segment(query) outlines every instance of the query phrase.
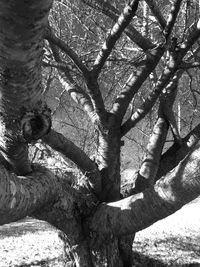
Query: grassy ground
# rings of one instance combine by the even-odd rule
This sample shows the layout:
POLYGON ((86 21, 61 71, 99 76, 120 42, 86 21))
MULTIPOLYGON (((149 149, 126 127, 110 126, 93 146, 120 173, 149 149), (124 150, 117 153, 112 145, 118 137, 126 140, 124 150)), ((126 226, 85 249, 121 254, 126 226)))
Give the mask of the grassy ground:
MULTIPOLYGON (((198 200, 186 206, 179 211, 165 219, 158 222, 146 229, 137 233, 133 247, 133 251, 135 260, 135 266, 140 267, 156 267, 169 266, 173 267, 178 266, 187 266, 200 267, 200 201, 198 200)), ((29 219, 28 219, 0 227, 0 267, 25 267, 29 266, 36 267, 66 267, 71 265, 64 261, 65 256, 63 242, 59 237, 59 231, 53 228, 46 223, 29 219)))
POLYGON ((139 265, 137 266, 196 266, 194 267, 200 266, 200 199, 199 199, 187 205, 180 210, 174 214, 170 216, 165 219, 158 222, 146 229, 137 233, 133 247, 135 258, 139 265))

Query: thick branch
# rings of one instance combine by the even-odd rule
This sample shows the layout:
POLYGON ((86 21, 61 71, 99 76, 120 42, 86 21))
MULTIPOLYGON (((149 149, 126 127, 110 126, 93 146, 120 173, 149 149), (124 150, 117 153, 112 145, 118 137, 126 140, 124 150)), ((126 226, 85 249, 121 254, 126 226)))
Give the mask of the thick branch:
POLYGON ((15 221, 29 215, 33 212, 35 212, 42 207, 46 205, 52 204, 57 201, 59 194, 60 185, 58 181, 51 172, 46 169, 39 167, 41 168, 36 169, 31 173, 27 176, 20 176, 18 177, 14 174, 9 173, 8 171, 1 166, 0 171, 0 223, 1 225, 15 221))
POLYGON ((120 201, 106 204, 105 203, 100 205, 95 213, 92 217, 89 223, 89 229, 95 241, 100 240, 100 242, 104 242, 117 236, 121 236, 134 233, 149 226, 155 222, 168 216, 182 207, 182 206, 196 198, 200 193, 200 160, 199 156, 200 150, 200 145, 198 144, 189 156, 184 159, 174 170, 157 182, 155 186, 148 189, 143 192, 131 197, 124 199, 120 201))
POLYGON ((99 194, 101 190, 101 181, 99 172, 96 164, 79 148, 72 142, 67 139, 61 134, 53 130, 51 130, 51 132, 42 139, 44 142, 63 155, 73 161, 88 179, 90 186, 94 193, 99 194))
POLYGON ((199 140, 200 138, 200 124, 198 124, 186 137, 182 139, 182 144, 181 148, 180 145, 176 143, 175 143, 162 155, 158 171, 157 175, 156 180, 160 179, 161 177, 173 169, 184 157, 188 154, 192 147, 194 147, 199 140))
POLYGON ((154 126, 153 131, 150 137, 149 141, 147 145, 147 151, 139 171, 138 176, 135 183, 135 188, 136 192, 140 192, 147 188, 148 187, 154 185, 156 176, 158 169, 162 151, 165 143, 168 131, 169 126, 166 120, 162 115, 163 114, 159 114, 159 116, 154 126))
POLYGON ((139 0, 134 0, 127 4, 126 6, 123 11, 123 12, 119 17, 117 21, 111 30, 110 33, 102 47, 102 48, 96 59, 94 63, 93 70, 92 69, 94 76, 98 76, 106 60, 110 54, 115 44, 120 37, 124 30, 128 25, 132 19, 134 17, 138 7, 139 0))

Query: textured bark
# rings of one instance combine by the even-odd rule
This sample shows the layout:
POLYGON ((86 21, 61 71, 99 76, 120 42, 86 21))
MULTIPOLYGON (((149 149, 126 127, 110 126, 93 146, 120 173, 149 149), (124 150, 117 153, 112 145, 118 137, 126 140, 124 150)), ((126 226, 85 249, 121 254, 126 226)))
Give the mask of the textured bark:
POLYGON ((156 180, 160 179, 161 177, 165 175, 174 168, 175 168, 178 163, 185 157, 198 142, 200 138, 200 124, 198 124, 186 137, 182 139, 182 146, 181 146, 177 143, 174 144, 162 155, 158 171, 156 178, 156 180))
POLYGON ((143 229, 149 226, 155 222, 173 213, 187 203, 197 197, 200 193, 200 178, 199 180, 200 172, 200 161, 199 157, 200 149, 200 144, 197 144, 191 153, 182 161, 178 165, 175 169, 157 182, 154 187, 148 189, 141 193, 116 202, 105 204, 107 203, 100 204, 97 210, 89 222, 89 229, 93 238, 93 245, 97 247, 103 242, 107 243, 107 240, 111 239, 115 236, 121 236, 133 233, 143 229))
MULTIPOLYGON (((41 1, 35 0, 29 3, 24 0, 7 1, 3 0, 0 4, 0 87, 1 91, 0 110, 2 128, 1 137, 1 148, 17 173, 30 173, 26 176, 17 176, 0 167, 0 224, 19 219, 27 215, 31 215, 49 222, 65 233, 75 259, 76 266, 91 266, 98 262, 97 258, 103 259, 102 265, 106 262, 108 266, 120 266, 127 267, 130 262, 132 236, 124 237, 134 233, 169 215, 194 198, 200 193, 199 145, 171 172, 164 177, 153 186, 141 193, 120 201, 120 154, 122 130, 121 123, 131 100, 141 87, 149 75, 155 68, 166 50, 166 45, 171 46, 168 42, 182 1, 176 0, 166 24, 161 14, 154 7, 154 12, 163 27, 166 26, 164 32, 167 43, 157 47, 146 42, 145 47, 152 48, 145 56, 145 65, 138 70, 136 76, 132 75, 114 104, 111 113, 107 113, 97 78, 115 44, 128 25, 136 10, 139 0, 129 1, 129 5, 124 11, 113 28, 104 46, 98 55, 91 73, 85 66, 78 56, 66 44, 56 37, 49 37, 49 41, 58 46, 66 56, 71 58, 74 63, 82 73, 88 89, 88 95, 79 89, 75 98, 77 102, 82 104, 92 119, 99 134, 98 155, 99 168, 77 147, 59 134, 53 131, 43 137, 43 141, 75 162, 86 176, 89 183, 87 192, 70 188, 65 181, 55 177, 47 170, 34 168, 31 173, 27 155, 27 141, 23 133, 29 136, 29 128, 25 122, 35 114, 39 115, 43 111, 41 77, 41 63, 43 40, 43 32, 47 24, 47 17, 51 2, 46 0, 41 1), (96 195, 102 203, 97 206, 96 198, 91 197, 92 193, 96 195)), ((183 45, 171 54, 174 61, 170 61, 157 85, 160 92, 177 70, 184 56, 200 34, 199 24, 194 24, 191 28, 191 32, 183 45)), ((156 174, 160 155, 165 138, 167 126, 164 118, 159 118, 155 134, 152 138, 154 146, 149 146, 149 153, 154 152, 147 160, 152 160, 151 169, 145 161, 145 169, 149 169, 147 173, 141 169, 141 174, 153 178, 156 174), (155 156, 159 157, 153 162, 155 156)), ((66 67, 66 75, 69 81, 69 92, 74 96, 76 89, 66 67)), ((180 156, 176 155, 175 159, 179 161, 191 146, 187 143, 187 147, 180 156)), ((168 116, 169 112, 165 110, 165 117, 170 120, 168 116)), ((55 58, 60 63, 59 52, 55 58)), ((153 10, 152 1, 147 1, 153 10)), ((106 4, 104 0, 95 1, 106 4)))
POLYGON ((33 173, 28 176, 20 176, 18 177, 14 174, 10 174, 6 169, 1 166, 0 171, 0 224, 2 225, 10 222, 15 221, 29 215, 47 205, 51 206, 59 199, 60 185, 59 180, 49 171, 47 169, 36 166, 33 173))
POLYGON ((0 6, 0 67, 0 83, 1 99, 0 101, 1 123, 0 144, 1 150, 6 158, 11 164, 13 168, 17 173, 22 174, 30 172, 31 168, 28 159, 28 153, 27 144, 23 137, 22 130, 20 125, 22 116, 29 111, 33 112, 38 111, 38 114, 43 109, 41 96, 42 92, 41 75, 41 60, 43 53, 43 34, 47 21, 48 12, 52 4, 51 0, 42 1, 34 0, 30 3, 26 1, 1 1, 0 6))
POLYGON ((161 116, 159 116, 156 122, 152 133, 147 146, 147 150, 146 154, 139 171, 138 176, 135 183, 135 188, 136 192, 141 192, 147 188, 148 187, 154 185, 155 180, 160 161, 161 155, 166 139, 169 126, 165 118, 161 116))
POLYGON ((99 129, 98 150, 97 152, 98 156, 98 165, 101 172, 102 178, 102 189, 101 200, 107 202, 116 200, 120 198, 120 151, 121 147, 120 130, 119 120, 117 123, 117 118, 111 114, 109 114, 107 123, 106 127, 102 127, 99 129))
POLYGON ((118 18, 115 24, 111 30, 110 33, 102 47, 102 48, 96 59, 94 63, 93 70, 92 69, 94 76, 98 76, 106 60, 110 54, 114 46, 117 41, 121 36, 126 27, 128 26, 132 19, 134 17, 138 7, 139 0, 133 0, 128 2, 124 9, 122 13, 118 18))
POLYGON ((98 198, 100 194, 102 189, 100 173, 99 172, 96 163, 89 158, 83 151, 70 141, 61 134, 53 130, 51 130, 49 134, 45 136, 42 140, 47 144, 53 148, 55 150, 61 153, 63 156, 68 158, 78 165, 83 174, 87 177, 87 181, 89 184, 90 189, 98 198))

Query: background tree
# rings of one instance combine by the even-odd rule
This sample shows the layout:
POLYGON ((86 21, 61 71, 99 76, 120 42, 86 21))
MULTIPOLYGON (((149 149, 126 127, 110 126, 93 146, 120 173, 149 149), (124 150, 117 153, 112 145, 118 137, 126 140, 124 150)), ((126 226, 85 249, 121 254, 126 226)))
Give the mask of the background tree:
POLYGON ((103 0, 54 1, 53 8, 50 0, 34 0, 30 3, 24 0, 10 1, 0 0, 0 82, 1 98, 0 102, 1 128, 0 209, 0 223, 3 224, 23 218, 27 215, 47 221, 65 233, 75 261, 76 266, 131 266, 131 256, 134 233, 171 214, 200 194, 199 175, 199 147, 198 102, 198 39, 200 35, 199 10, 199 3, 195 1, 138 1, 115 1, 111 3, 103 0), (40 140, 77 165, 83 176, 75 184, 43 167, 31 163, 28 156, 29 144, 40 140), (131 180, 122 185, 120 171, 122 146, 126 147, 127 137, 141 141, 138 127, 150 136, 145 153, 138 171, 131 180), (64 135, 55 131, 62 123, 68 126, 60 129, 64 135), (45 98, 52 110, 53 120, 51 125, 50 111, 45 102, 45 98), (67 134, 77 144, 66 138, 67 134), (176 109, 179 117, 177 126, 176 109), (170 138, 172 146, 166 141, 170 138), (187 104, 181 105, 186 98, 187 104))

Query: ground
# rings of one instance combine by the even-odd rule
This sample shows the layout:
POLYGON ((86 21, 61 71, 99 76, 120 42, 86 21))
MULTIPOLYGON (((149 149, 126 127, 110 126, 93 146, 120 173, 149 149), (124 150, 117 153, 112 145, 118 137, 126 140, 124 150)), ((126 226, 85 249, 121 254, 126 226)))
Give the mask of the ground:
MULTIPOLYGON (((170 267, 181 266, 187 266, 200 267, 200 245, 199 241, 200 237, 200 200, 197 200, 184 207, 179 211, 165 219, 158 222, 146 229, 137 233, 133 247, 135 262, 135 266, 140 267, 153 267, 172 266, 170 267)), ((48 224, 41 221, 32 220, 31 217, 18 222, 6 225, 0 227, 0 267, 64 267, 71 266, 69 261, 64 261, 65 256, 64 247, 60 232, 48 224)))
POLYGON ((200 267, 200 245, 199 241, 200 237, 200 199, 198 199, 185 206, 174 214, 156 223, 150 227, 144 230, 137 233, 133 247, 133 249, 136 253, 135 254, 136 259, 138 259, 138 266, 153 266, 174 266, 191 266, 200 267))

